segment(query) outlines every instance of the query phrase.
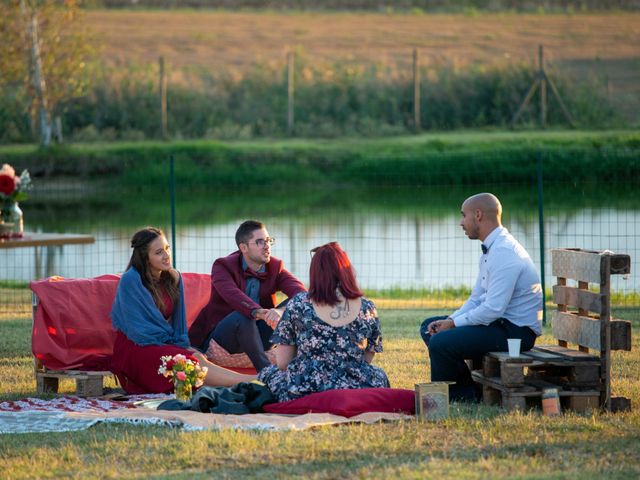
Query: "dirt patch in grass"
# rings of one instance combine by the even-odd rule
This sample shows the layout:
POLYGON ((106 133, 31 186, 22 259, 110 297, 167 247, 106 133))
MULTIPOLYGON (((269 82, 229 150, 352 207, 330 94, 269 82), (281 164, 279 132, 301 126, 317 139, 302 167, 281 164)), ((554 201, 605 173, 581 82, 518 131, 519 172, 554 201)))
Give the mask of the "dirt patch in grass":
POLYGON ((536 58, 538 43, 545 44, 550 61, 640 58, 640 13, 589 15, 481 15, 472 17, 459 15, 439 15, 425 16, 368 14, 279 14, 271 13, 92 11, 86 13, 86 19, 105 46, 103 54, 106 61, 156 61, 159 54, 167 55, 175 66, 206 65, 213 67, 250 65, 259 59, 282 61, 285 51, 291 47, 302 46, 310 56, 327 61, 338 59, 352 58, 378 62, 390 58, 410 57, 410 50, 417 46, 425 57, 436 61, 491 62, 504 58, 527 60, 536 58))
MULTIPOLYGON (((128 62, 155 62, 161 54, 175 67, 203 66, 211 69, 228 68, 245 68, 259 61, 283 62, 288 48, 302 47, 309 57, 321 62, 350 59, 363 62, 410 63, 412 48, 419 48, 425 62, 490 63, 505 61, 537 62, 537 46, 544 43, 549 63, 557 65, 566 62, 592 62, 595 69, 611 69, 614 74, 626 63, 639 76, 640 13, 585 15, 524 15, 506 14, 467 16, 461 15, 396 15, 339 13, 331 14, 309 13, 285 14, 267 13, 187 11, 88 11, 85 17, 98 38, 104 43, 103 58, 107 64, 120 64, 128 62), (605 63, 616 61, 614 66, 605 63)), ((625 82, 631 83, 633 78, 626 78, 625 82)))
POLYGON ((239 76, 258 62, 284 67, 286 52, 294 48, 315 64, 330 66, 332 62, 352 61, 358 64, 388 66, 402 76, 411 76, 412 49, 418 47, 423 65, 462 67, 472 63, 484 65, 524 62, 537 65, 538 44, 544 44, 550 73, 561 70, 580 78, 593 75, 606 83, 613 104, 634 119, 640 104, 640 13, 519 15, 515 14, 445 15, 416 15, 365 13, 293 13, 194 11, 86 11, 86 18, 98 41, 103 45, 101 54, 103 65, 118 66, 134 63, 155 63, 162 54, 169 64, 171 84, 190 82, 183 69, 226 70, 239 76))

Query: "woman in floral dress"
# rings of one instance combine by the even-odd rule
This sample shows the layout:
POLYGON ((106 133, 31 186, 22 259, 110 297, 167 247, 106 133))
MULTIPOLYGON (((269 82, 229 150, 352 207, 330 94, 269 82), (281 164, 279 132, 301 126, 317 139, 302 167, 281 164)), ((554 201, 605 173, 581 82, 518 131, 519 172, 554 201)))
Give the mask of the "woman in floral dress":
POLYGON ((271 338, 271 342, 278 345, 276 352, 277 364, 263 369, 257 379, 267 384, 279 401, 287 401, 312 393, 335 389, 352 389, 390 386, 385 371, 370 364, 375 354, 382 351, 382 342, 379 319, 373 302, 363 297, 357 283, 349 258, 335 241, 314 249, 310 270, 310 291, 295 295, 288 303, 285 311, 271 338))

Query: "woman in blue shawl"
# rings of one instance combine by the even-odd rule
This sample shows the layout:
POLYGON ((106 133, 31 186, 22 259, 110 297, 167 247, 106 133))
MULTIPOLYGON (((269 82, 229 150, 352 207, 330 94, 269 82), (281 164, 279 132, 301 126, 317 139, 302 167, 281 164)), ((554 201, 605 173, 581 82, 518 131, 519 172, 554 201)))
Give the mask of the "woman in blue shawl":
POLYGON ((130 394, 153 393, 167 393, 172 391, 173 385, 170 379, 158 374, 162 356, 182 354, 208 368, 204 385, 215 386, 229 386, 240 382, 253 380, 255 376, 239 374, 210 363, 199 351, 190 347, 188 340, 183 286, 180 274, 172 266, 170 247, 163 232, 158 228, 148 227, 135 233, 131 240, 133 251, 129 264, 118 285, 112 311, 112 323, 117 332, 111 369, 117 376, 124 390, 130 394))

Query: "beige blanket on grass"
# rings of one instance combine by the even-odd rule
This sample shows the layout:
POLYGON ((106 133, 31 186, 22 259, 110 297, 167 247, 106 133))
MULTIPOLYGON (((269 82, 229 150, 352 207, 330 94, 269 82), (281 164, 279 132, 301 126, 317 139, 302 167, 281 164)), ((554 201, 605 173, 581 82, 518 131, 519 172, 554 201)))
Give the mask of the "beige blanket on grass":
POLYGON ((395 421, 414 418, 402 414, 371 412, 348 418, 330 414, 311 413, 302 415, 255 414, 239 415, 228 415, 183 411, 151 410, 147 408, 139 408, 105 412, 0 412, 0 433, 58 432, 83 430, 99 423, 122 423, 144 425, 155 425, 168 427, 181 428, 188 431, 229 429, 267 431, 298 431, 321 426, 350 423, 365 423, 369 424, 381 421, 395 421))

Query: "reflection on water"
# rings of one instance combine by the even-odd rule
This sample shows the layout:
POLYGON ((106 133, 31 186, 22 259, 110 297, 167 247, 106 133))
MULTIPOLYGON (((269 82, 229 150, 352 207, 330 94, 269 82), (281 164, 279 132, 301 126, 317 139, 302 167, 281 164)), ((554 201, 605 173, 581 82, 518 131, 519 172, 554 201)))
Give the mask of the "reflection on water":
MULTIPOLYGON (((272 254, 284 260, 287 268, 304 281, 308 282, 309 249, 335 239, 349 253, 363 288, 441 288, 447 286, 471 286, 475 279, 480 251, 479 241, 468 241, 458 224, 459 216, 453 214, 429 217, 415 213, 356 211, 344 212, 334 208, 321 215, 290 217, 281 213, 259 217, 267 224, 270 235, 278 239, 272 254)), ((15 280, 28 281, 36 277, 53 274, 69 277, 86 277, 122 271, 130 256, 129 239, 134 229, 96 227, 82 232, 96 236, 96 244, 58 247, 34 254, 34 249, 0 250, 0 280, 15 280)), ((640 222, 640 212, 631 210, 586 208, 568 213, 547 214, 545 221, 545 249, 569 247, 598 250, 606 249, 631 255, 632 262, 638 258, 638 226, 640 222)), ((209 273, 213 259, 235 250, 234 235, 237 225, 247 217, 240 216, 224 222, 207 225, 179 226, 174 251, 180 271, 209 273)), ((537 218, 529 215, 505 217, 505 224, 530 253, 539 268, 540 262, 539 227, 537 218)), ((637 291, 640 286, 640 277, 632 266, 632 275, 626 280, 613 276, 612 289, 625 292, 637 291)), ((547 252, 545 269, 547 289, 553 282, 550 273, 550 256, 547 252)))

